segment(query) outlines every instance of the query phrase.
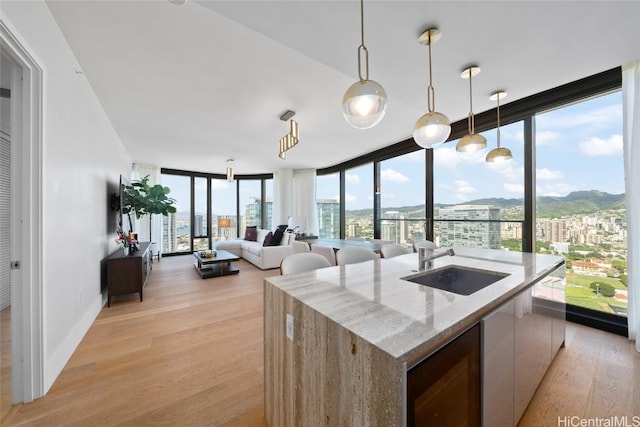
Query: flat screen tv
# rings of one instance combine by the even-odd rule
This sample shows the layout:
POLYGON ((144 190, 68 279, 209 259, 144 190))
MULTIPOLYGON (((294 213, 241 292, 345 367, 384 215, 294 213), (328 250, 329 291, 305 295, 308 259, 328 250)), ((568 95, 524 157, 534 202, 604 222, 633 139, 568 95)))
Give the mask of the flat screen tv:
POLYGON ((124 176, 120 175, 119 185, 118 188, 118 192, 112 195, 111 205, 112 209, 119 212, 118 223, 118 227, 122 229, 125 234, 129 232, 133 232, 133 224, 129 213, 124 213, 124 207, 126 204, 126 197, 125 186, 130 185, 130 183, 124 176))

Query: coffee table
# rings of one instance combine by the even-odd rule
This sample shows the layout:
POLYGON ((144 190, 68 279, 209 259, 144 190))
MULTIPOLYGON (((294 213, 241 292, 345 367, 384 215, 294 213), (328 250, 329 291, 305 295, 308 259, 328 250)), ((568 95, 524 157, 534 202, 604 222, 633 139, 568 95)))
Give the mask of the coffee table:
POLYGON ((199 251, 194 252, 193 254, 195 258, 194 267, 200 275, 202 279, 237 274, 239 273, 239 269, 230 263, 233 261, 238 261, 239 257, 227 251, 221 250, 217 250, 216 256, 211 258, 205 258, 201 256, 199 251))

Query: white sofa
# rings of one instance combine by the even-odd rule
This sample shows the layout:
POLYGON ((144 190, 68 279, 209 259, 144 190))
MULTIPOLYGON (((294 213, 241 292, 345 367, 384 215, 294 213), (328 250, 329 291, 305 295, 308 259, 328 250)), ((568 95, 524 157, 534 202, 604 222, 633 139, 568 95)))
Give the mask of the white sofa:
POLYGON ((219 241, 214 244, 214 249, 225 250, 234 254, 250 262, 259 268, 264 270, 266 269, 279 268, 282 259, 288 255, 293 254, 293 247, 291 243, 295 238, 295 234, 285 232, 279 246, 263 246, 264 239, 270 230, 257 229, 257 237, 256 241, 249 241, 242 239, 225 240, 219 241))

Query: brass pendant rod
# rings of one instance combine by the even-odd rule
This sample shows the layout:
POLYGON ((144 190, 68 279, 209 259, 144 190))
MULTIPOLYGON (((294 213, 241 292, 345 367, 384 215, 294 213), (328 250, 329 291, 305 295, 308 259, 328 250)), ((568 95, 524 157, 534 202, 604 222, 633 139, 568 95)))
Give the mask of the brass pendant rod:
POLYGON ((475 120, 473 112, 472 95, 472 67, 469 67, 469 82, 470 90, 469 88, 470 98, 470 110, 468 124, 469 129, 469 134, 473 135, 475 131, 475 120))
POLYGON ((499 103, 500 98, 500 94, 498 92, 497 99, 497 148, 500 148, 500 101, 499 103))
POLYGON ((428 95, 427 93, 428 101, 428 110, 430 113, 435 111, 435 93, 432 82, 432 70, 431 47, 431 29, 428 32, 428 56, 429 74, 429 78, 428 95))
POLYGON ((358 61, 358 74, 360 81, 364 81, 369 79, 369 63, 368 50, 365 45, 364 40, 364 5, 363 7, 364 0, 360 0, 361 28, 361 43, 358 47, 357 51, 358 61), (363 78, 362 74, 361 61, 362 52, 364 52, 365 62, 365 77, 363 78))

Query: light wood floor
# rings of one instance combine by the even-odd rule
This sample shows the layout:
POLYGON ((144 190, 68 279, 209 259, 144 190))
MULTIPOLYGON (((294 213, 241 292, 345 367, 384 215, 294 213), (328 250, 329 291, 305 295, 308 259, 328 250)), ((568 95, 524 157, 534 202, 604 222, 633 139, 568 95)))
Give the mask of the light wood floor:
MULTIPOLYGON (((24 425, 37 426, 86 425, 204 425, 265 426, 263 411, 263 333, 262 278, 278 274, 278 270, 262 271, 243 261, 238 262, 241 271, 238 276, 202 280, 192 268, 190 256, 165 258, 156 262, 145 291, 144 303, 140 303, 136 295, 114 299, 111 307, 103 309, 47 395, 31 403, 9 407, 7 376, 8 348, 6 310, 2 312, 2 390, 0 414, 3 426, 24 425)), ((576 416, 585 418, 640 415, 640 356, 625 338, 569 323, 565 348, 559 354, 521 422, 520 426, 558 426, 558 417, 576 416)))

